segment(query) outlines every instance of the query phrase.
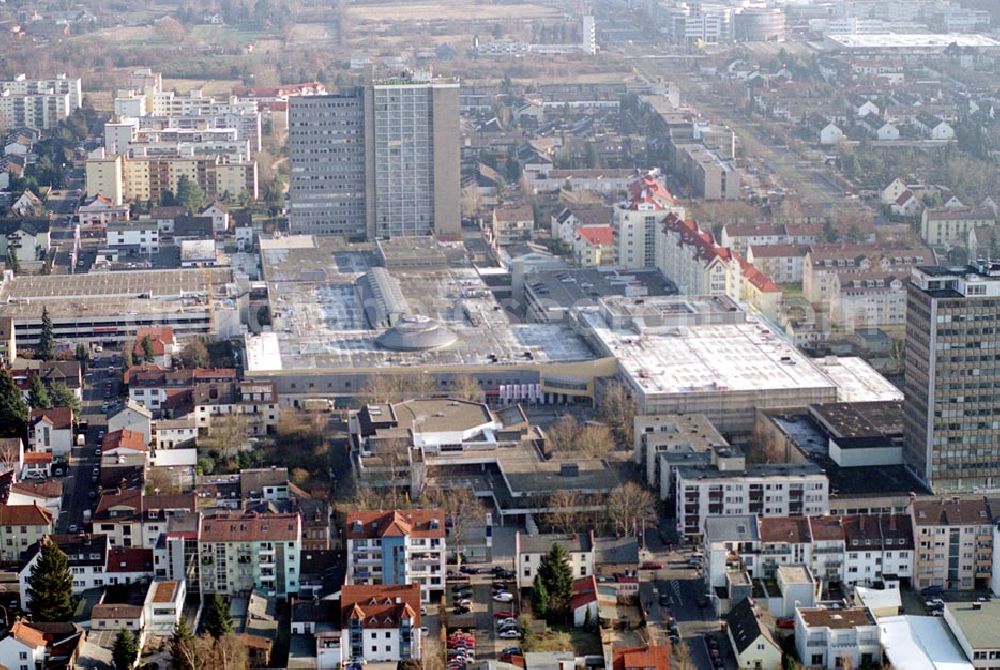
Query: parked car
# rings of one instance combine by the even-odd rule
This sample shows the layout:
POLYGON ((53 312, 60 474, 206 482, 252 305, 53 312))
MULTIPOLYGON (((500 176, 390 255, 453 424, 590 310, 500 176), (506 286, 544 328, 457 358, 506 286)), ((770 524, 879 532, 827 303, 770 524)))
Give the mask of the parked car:
POLYGON ((648 560, 641 563, 641 569, 654 570, 658 570, 664 567, 662 563, 657 561, 648 560))
POLYGON ((501 652, 502 655, 520 655, 522 652, 521 648, 517 646, 508 647, 504 648, 501 652))
POLYGON ((453 608, 453 614, 466 614, 471 612, 471 607, 463 606, 459 605, 453 608))
POLYGON ((420 628, 420 632, 422 636, 426 636, 429 635, 429 628, 425 626, 420 628))
POLYGON ((519 631, 511 629, 513 630, 506 630, 499 633, 498 636, 501 639, 520 639, 521 635, 519 631))
POLYGON ((426 606, 421 606, 420 608, 420 612, 421 616, 427 616, 428 612, 428 610, 426 606))
POLYGON ((662 608, 670 605, 670 599, 669 594, 664 593, 659 596, 659 604, 662 608))
POLYGON ((493 600, 499 602, 513 602, 513 595, 508 592, 501 592, 493 594, 493 600))
POLYGON ((511 618, 514 616, 512 612, 508 611, 501 611, 493 613, 494 619, 502 619, 511 618))
POLYGON ((74 523, 75 524, 70 524, 68 528, 69 533, 76 533, 80 530, 78 525, 74 523))
POLYGON ((933 609, 942 608, 945 606, 945 602, 940 598, 934 598, 926 601, 925 606, 929 609, 933 609))
POLYGON ((458 600, 455 604, 459 607, 464 607, 471 608, 472 604, 472 600, 467 598, 463 598, 458 600))

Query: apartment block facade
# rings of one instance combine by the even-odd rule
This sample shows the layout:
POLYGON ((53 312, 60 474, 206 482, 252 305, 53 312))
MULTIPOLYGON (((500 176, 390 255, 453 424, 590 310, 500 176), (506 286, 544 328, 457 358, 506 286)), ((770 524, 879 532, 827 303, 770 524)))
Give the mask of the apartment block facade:
POLYGON ((5 128, 28 127, 44 130, 55 128, 58 123, 80 108, 82 99, 82 87, 80 78, 70 79, 64 73, 51 80, 28 80, 24 74, 20 74, 14 80, 0 81, 0 126, 5 128))
POLYGON ((282 599, 299 591, 298 569, 300 552, 301 520, 298 513, 284 514, 260 514, 221 513, 201 516, 199 538, 200 585, 202 594, 240 595, 258 588, 282 599))
POLYGON ((993 528, 990 502, 983 498, 955 498, 939 500, 915 500, 912 505, 912 522, 915 530, 916 552, 914 586, 920 588, 938 586, 948 589, 970 589, 987 585, 991 580, 993 564, 993 528))
POLYGON ((346 584, 419 584, 421 602, 430 602, 441 597, 444 591, 446 560, 445 517, 441 509, 415 509, 402 511, 357 511, 348 513, 346 520, 347 563, 346 584))
POLYGON ((458 81, 432 78, 429 73, 411 73, 398 78, 377 79, 370 73, 364 87, 339 95, 290 99, 290 140, 292 169, 290 223, 293 232, 345 235, 354 239, 436 235, 454 238, 460 230, 460 205, 458 81))
POLYGON ((1000 354, 996 347, 1000 306, 1000 263, 977 261, 963 268, 924 266, 914 268, 907 290, 906 351, 904 383, 904 463, 935 492, 953 492, 995 487, 1000 480, 1000 455, 995 448, 997 431, 1000 427, 1000 393, 1000 354))

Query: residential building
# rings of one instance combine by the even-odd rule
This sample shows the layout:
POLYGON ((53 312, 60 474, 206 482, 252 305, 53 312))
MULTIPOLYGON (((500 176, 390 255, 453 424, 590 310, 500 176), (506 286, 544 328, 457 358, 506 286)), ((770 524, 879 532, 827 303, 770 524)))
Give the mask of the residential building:
POLYGON ((44 537, 28 549, 18 573, 22 609, 26 609, 30 601, 27 592, 27 581, 33 567, 38 561, 41 542, 54 542, 66 556, 72 579, 72 591, 74 595, 81 595, 85 590, 103 586, 111 582, 108 573, 109 542, 107 536, 99 535, 79 534, 81 535, 52 535, 44 537))
POLYGON ((755 514, 765 517, 805 516, 827 513, 828 509, 828 480, 820 467, 814 464, 747 464, 745 454, 736 447, 711 447, 706 452, 660 452, 660 497, 665 500, 672 495, 676 500, 675 517, 685 536, 698 538, 701 534, 705 518, 710 514, 734 515, 755 514))
POLYGON ((21 471, 21 479, 46 479, 50 477, 52 473, 52 467, 53 457, 51 452, 38 452, 32 451, 23 454, 20 460, 22 464, 21 471))
POLYGON ((61 481, 50 479, 41 481, 21 481, 10 484, 8 490, 6 504, 11 505, 37 505, 46 509, 56 516, 60 513, 62 502, 63 486, 61 481))
POLYGON ((149 222, 126 222, 109 224, 106 229, 106 245, 110 248, 129 255, 152 254, 159 252, 159 232, 155 223, 149 222))
POLYGON ((99 602, 92 607, 90 630, 96 633, 111 631, 116 634, 122 630, 128 630, 138 637, 140 648, 145 642, 145 610, 143 606, 123 603, 115 603, 99 602))
POLYGON ((38 668, 69 668, 75 665, 84 643, 84 631, 74 623, 51 623, 31 622, 19 617, 12 623, 6 636, 0 639, 0 665, 11 670, 30 670, 38 668))
POLYGON ((767 627, 761 624, 754 602, 751 598, 745 598, 735 605, 725 617, 726 631, 735 654, 738 666, 742 670, 778 670, 781 666, 782 651, 767 627))
POLYGON ((152 413, 144 406, 130 399, 122 408, 108 419, 107 431, 109 435, 121 431, 127 431, 141 434, 143 444, 149 444, 152 437, 152 413))
POLYGON ((951 125, 938 116, 927 112, 918 112, 913 118, 913 125, 923 133, 928 139, 938 141, 949 141, 955 139, 955 131, 951 125))
POLYGON ((107 536, 112 547, 139 547, 152 550, 156 547, 161 534, 167 530, 171 519, 188 516, 196 510, 196 499, 193 494, 173 494, 147 493, 142 489, 111 489, 103 492, 93 513, 93 530, 107 536))
POLYGON ((164 369, 169 369, 173 367, 173 356, 180 354, 181 348, 175 337, 173 328, 166 326, 161 327, 149 327, 137 329, 133 349, 133 359, 158 366, 164 369))
POLYGON ((736 569, 755 579, 773 579, 780 568, 806 567, 824 593, 832 583, 843 588, 892 581, 915 584, 915 554, 913 526, 909 516, 904 514, 862 514, 759 518, 752 514, 727 516, 713 515, 706 518, 703 528, 706 560, 705 581, 710 588, 726 587, 728 571, 736 569))
POLYGON ((809 249, 807 245, 782 244, 749 246, 746 252, 747 261, 778 284, 797 284, 802 282, 804 265, 809 249))
POLYGON ((962 498, 956 497, 939 499, 916 499, 911 503, 912 523, 914 528, 916 547, 914 586, 921 589, 933 586, 959 590, 979 588, 989 583, 992 575, 993 551, 993 532, 992 517, 989 501, 980 497, 962 498))
POLYGON ((933 247, 949 248, 953 246, 960 246, 964 247, 969 233, 973 228, 996 224, 996 216, 992 209, 986 208, 958 208, 940 207, 924 209, 921 215, 920 226, 920 236, 925 242, 933 247))
POLYGON ((996 626, 997 617, 1000 616, 1000 601, 981 602, 977 600, 973 602, 947 602, 944 608, 944 620, 968 660, 976 669, 983 670, 995 667, 1000 656, 1000 639, 997 635, 996 626))
POLYGON ((644 469, 648 486, 658 489, 660 484, 660 464, 659 453, 665 451, 682 451, 705 452, 712 448, 729 446, 726 440, 703 414, 679 414, 675 415, 637 415, 633 420, 633 437, 634 461, 644 469))
POLYGON ((203 594, 217 593, 224 596, 232 596, 258 589, 284 599, 298 592, 298 565, 301 537, 301 520, 298 513, 255 513, 249 514, 221 513, 202 516, 198 538, 200 562, 200 589, 203 594))
POLYGON ((186 590, 186 581, 161 581, 155 580, 150 582, 144 603, 144 617, 147 631, 156 634, 172 634, 179 623, 183 614, 186 590))
POLYGON ((51 223, 48 218, 16 218, 12 219, 0 219, 0 253, 4 259, 12 252, 16 255, 23 268, 40 269, 42 261, 50 249, 51 223))
POLYGON ((882 654, 878 624, 867 607, 819 606, 815 607, 797 607, 795 611, 795 646, 800 659, 807 667, 835 670, 846 667, 876 667, 881 664, 882 654))
MULTIPOLYGON (((339 665, 343 662, 395 662, 421 658, 421 641, 420 589, 417 584, 403 585, 347 585, 342 586, 340 602, 340 658, 329 658, 335 651, 331 648, 325 649, 327 658, 339 665)), ((331 640, 331 645, 335 645, 337 641, 331 640)))
POLYGON ((57 127, 58 123, 80 108, 82 100, 81 78, 70 79, 64 74, 57 75, 55 79, 43 80, 28 80, 24 74, 19 74, 12 80, 0 81, 0 126, 5 128, 28 127, 43 130, 51 130, 57 127))
POLYGON ((56 407, 49 409, 36 408, 31 410, 28 421, 28 443, 31 448, 36 451, 50 452, 56 455, 65 455, 70 453, 73 441, 73 420, 72 409, 68 407, 56 407))
POLYGON ((80 206, 78 210, 81 227, 98 227, 105 226, 110 223, 128 221, 130 217, 130 207, 125 204, 116 204, 109 198, 100 193, 96 193, 84 204, 80 206))
POLYGON ((677 210, 673 197, 661 182, 657 173, 650 172, 644 175, 629 186, 628 200, 615 206, 613 216, 615 255, 615 265, 626 269, 652 268, 656 266, 656 237, 659 223, 667 214, 676 213, 683 217, 683 208, 677 210))
POLYGON ((978 261, 964 268, 925 266, 914 269, 907 287, 906 354, 904 382, 904 462, 915 474, 936 492, 993 488, 1000 473, 1000 460, 991 447, 996 435, 995 423, 989 418, 994 411, 1000 411, 1000 397, 990 389, 983 390, 983 376, 995 374, 991 363, 966 352, 983 347, 985 333, 983 324, 996 319, 1000 309, 1000 264, 987 261, 978 261))
POLYGON ((180 419, 160 419, 154 422, 155 450, 187 448, 196 445, 198 434, 197 421, 192 417, 187 417, 180 419))
POLYGON ((420 584, 421 602, 436 602, 444 595, 446 560, 445 520, 443 511, 439 509, 415 509, 402 511, 353 511, 348 513, 345 522, 345 530, 347 565, 346 584, 420 584))
POLYGON ((13 320, 9 317, 0 317, 0 360, 6 365, 10 365, 10 362, 17 358, 17 339, 13 320))
POLYGON ((531 588, 535 576, 541 564, 542 559, 549 553, 555 544, 561 545, 565 551, 574 578, 588 577, 595 574, 594 552, 594 533, 565 535, 554 534, 550 535, 527 535, 518 531, 515 540, 515 557, 518 588, 531 588))
POLYGON ((452 237, 458 234, 460 219, 459 131, 458 124, 458 81, 432 78, 428 73, 414 72, 393 78, 375 78, 371 71, 363 88, 337 96, 311 96, 290 99, 290 139, 292 170, 290 226, 296 232, 344 235, 354 239, 428 235, 452 237), (338 161, 329 161, 331 151, 338 155, 338 161))
POLYGON ((34 359, 24 359, 19 358, 9 361, 9 371, 15 383, 21 391, 26 402, 30 401, 30 391, 34 376, 40 376, 44 385, 49 389, 56 383, 64 384, 82 402, 83 378, 82 368, 79 361, 71 360, 61 360, 45 361, 34 359))
POLYGON ((574 263, 576 267, 585 268, 614 265, 614 228, 608 224, 604 226, 587 226, 578 228, 573 236, 571 244, 573 252, 574 263))
POLYGON ((108 432, 102 439, 101 450, 102 462, 130 463, 141 465, 145 465, 146 459, 147 444, 142 433, 126 429, 108 432))
POLYGON ((664 645, 645 645, 632 647, 620 646, 612 647, 612 670, 670 670, 670 648, 664 645))
POLYGON ((534 226, 534 212, 532 207, 528 205, 502 205, 493 209, 490 233, 494 242, 500 246, 507 246, 517 242, 521 242, 532 239, 534 226))
POLYGON ((21 560, 27 552, 29 548, 43 537, 52 534, 54 527, 54 515, 49 509, 36 505, 14 505, 2 504, 0 508, 0 561, 13 563, 21 560))

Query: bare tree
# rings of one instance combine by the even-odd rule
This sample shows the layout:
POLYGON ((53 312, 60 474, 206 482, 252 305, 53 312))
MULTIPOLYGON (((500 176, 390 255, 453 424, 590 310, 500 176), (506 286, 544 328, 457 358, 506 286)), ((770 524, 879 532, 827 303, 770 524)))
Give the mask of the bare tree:
POLYGON ((482 402, 483 391, 478 381, 469 375, 459 375, 454 380, 453 387, 450 396, 456 399, 477 402, 482 402))
POLYGON ((650 492, 635 482, 627 482, 614 490, 608 498, 608 514, 616 533, 622 536, 638 535, 641 523, 655 521, 656 515, 656 500, 650 492))
POLYGON ((634 418, 638 412, 638 405, 635 399, 630 394, 627 387, 621 381, 613 381, 603 385, 598 397, 598 414, 600 418, 609 424, 619 440, 621 446, 628 448, 632 447, 634 418))
POLYGON ((573 452, 587 458, 600 458, 606 456, 615 449, 615 440, 610 428, 606 424, 593 422, 585 425, 578 431, 573 441, 573 452))
POLYGON ((461 562, 460 548, 464 545, 468 531, 472 526, 485 524, 485 509, 471 488, 430 488, 424 493, 428 506, 441 508, 447 518, 451 523, 449 545, 455 548, 456 554, 459 558, 459 566, 461 562))
POLYGON ((207 449, 214 449, 223 457, 229 459, 235 457, 239 450, 246 446, 249 426, 249 420, 245 415, 234 413, 213 417, 209 425, 209 435, 201 440, 201 445, 207 449))
POLYGON ((18 448, 9 443, 14 440, 0 442, 0 471, 5 473, 17 467, 20 454, 18 448))
POLYGON ((562 533, 570 533, 577 532, 582 520, 581 515, 578 509, 582 504, 583 500, 578 492, 564 489, 558 491, 549 498, 548 506, 554 510, 548 514, 548 522, 562 533))
POLYGON ((369 375, 356 398, 361 405, 377 403, 395 403, 409 399, 429 397, 437 388, 433 377, 428 374, 404 374, 389 373, 369 375))
POLYGON ((566 414, 555 421, 546 431, 547 444, 550 451, 559 452, 570 451, 576 437, 580 430, 579 422, 571 415, 566 414))

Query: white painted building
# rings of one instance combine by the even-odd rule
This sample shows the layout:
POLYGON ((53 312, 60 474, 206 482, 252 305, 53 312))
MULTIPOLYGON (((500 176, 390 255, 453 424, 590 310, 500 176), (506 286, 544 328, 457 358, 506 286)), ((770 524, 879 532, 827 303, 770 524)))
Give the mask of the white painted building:
POLYGON ((417 660, 421 659, 420 606, 420 589, 418 585, 346 585, 342 586, 340 603, 341 611, 340 658, 334 659, 338 663, 350 661, 366 663, 379 662, 395 662, 412 659, 417 660))
POLYGON ((179 581, 154 581, 150 583, 144 603, 144 615, 148 631, 154 633, 171 634, 178 624, 182 615, 186 591, 186 583, 183 579, 179 581))
POLYGON ((141 254, 153 254, 159 252, 159 232, 156 224, 149 222, 132 222, 130 223, 113 223, 108 225, 106 235, 106 242, 108 247, 136 255, 141 254))
POLYGON ((592 530, 590 534, 556 535, 529 535, 518 532, 516 536, 516 568, 518 588, 530 588, 541 564, 542 560, 551 550, 554 544, 559 544, 564 548, 574 579, 595 574, 592 530))
POLYGON ((805 665, 811 668, 824 668, 831 670, 846 668, 877 667, 881 665, 882 651, 878 625, 870 611, 864 607, 842 607, 820 606, 816 607, 797 607, 795 613, 795 644, 799 657, 805 665))

